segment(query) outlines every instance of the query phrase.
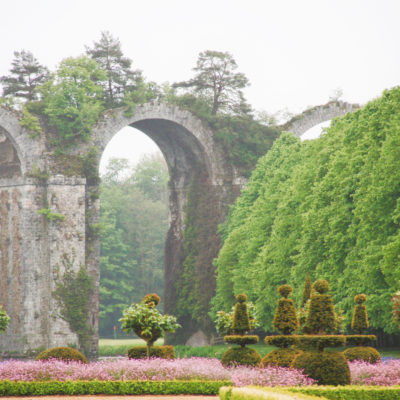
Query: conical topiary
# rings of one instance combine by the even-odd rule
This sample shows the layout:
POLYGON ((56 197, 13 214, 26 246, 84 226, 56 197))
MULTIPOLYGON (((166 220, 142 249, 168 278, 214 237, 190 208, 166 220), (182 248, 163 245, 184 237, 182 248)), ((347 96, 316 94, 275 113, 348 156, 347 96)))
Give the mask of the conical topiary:
POLYGON ((275 329, 285 335, 289 335, 293 333, 299 326, 296 309, 293 300, 288 298, 288 297, 292 291, 292 287, 289 285, 283 285, 278 288, 278 292, 283 298, 279 299, 275 314, 273 321, 273 325, 275 329))
POLYGON ((234 334, 243 335, 250 330, 249 315, 248 316, 247 306, 246 301, 247 303, 247 296, 244 294, 240 294, 236 296, 237 303, 235 306, 232 327, 232 331, 234 334))
POLYGON ((312 287, 315 292, 311 295, 309 311, 306 322, 306 327, 307 333, 314 334, 331 333, 335 331, 336 323, 333 301, 331 297, 327 292, 329 291, 329 283, 325 280, 322 279, 315 281, 312 287))
POLYGON ((354 300, 357 304, 354 309, 352 318, 351 327, 354 332, 358 334, 363 334, 369 328, 369 324, 367 311, 366 307, 363 303, 367 300, 366 294, 359 294, 354 297, 354 300))
POLYGON ((311 295, 312 283, 309 274, 307 273, 306 275, 302 299, 301 307, 304 307, 308 300, 310 299, 311 295))

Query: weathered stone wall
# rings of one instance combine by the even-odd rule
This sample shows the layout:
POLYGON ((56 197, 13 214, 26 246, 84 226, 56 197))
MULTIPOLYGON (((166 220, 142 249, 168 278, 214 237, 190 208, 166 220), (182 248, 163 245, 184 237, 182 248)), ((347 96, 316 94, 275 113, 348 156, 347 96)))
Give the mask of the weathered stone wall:
POLYGON ((339 100, 329 102, 323 105, 313 107, 294 117, 285 124, 280 126, 280 130, 292 132, 295 136, 299 137, 313 127, 323 122, 328 121, 336 117, 341 116, 354 111, 359 108, 359 105, 344 102, 339 100))

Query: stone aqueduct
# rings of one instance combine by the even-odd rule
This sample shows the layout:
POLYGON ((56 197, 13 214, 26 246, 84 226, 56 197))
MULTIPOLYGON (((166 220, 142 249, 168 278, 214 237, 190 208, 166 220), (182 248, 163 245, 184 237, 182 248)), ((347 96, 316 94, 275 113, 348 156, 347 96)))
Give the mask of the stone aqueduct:
MULTIPOLYGON (((44 138, 32 138, 26 130, 20 126, 17 113, 0 107, 0 301, 11 317, 10 326, 5 334, 0 335, 0 351, 25 352, 31 349, 77 343, 76 333, 71 332, 67 323, 58 317, 57 305, 52 295, 57 281, 68 266, 76 270, 85 264, 96 283, 96 292, 92 299, 90 321, 97 333, 100 244, 98 237, 89 234, 90 227, 97 223, 99 218, 99 199, 94 195, 98 188, 98 181, 83 178, 58 165, 53 154, 49 151, 44 138), (66 217, 63 221, 50 220, 37 212, 45 207, 66 217)), ((170 218, 165 265, 165 277, 166 287, 172 288, 181 268, 183 245, 184 211, 188 189, 196 172, 201 170, 205 178, 203 189, 212 195, 217 217, 210 226, 209 239, 217 241, 216 225, 224 219, 229 206, 240 192, 245 181, 228 161, 214 134, 189 112, 170 105, 154 103, 140 106, 130 118, 120 110, 108 111, 94 129, 91 141, 80 146, 74 156, 87 154, 88 150, 96 147, 95 160, 97 167, 104 149, 111 138, 123 127, 130 126, 139 129, 155 141, 164 155, 168 166, 170 177, 169 190, 170 218)), ((337 116, 353 111, 355 107, 341 102, 331 102, 324 106, 316 107, 295 118, 281 128, 301 135, 305 129, 337 116)), ((205 339, 200 327, 194 324, 187 339, 189 343, 205 339)), ((174 307, 175 297, 174 288, 164 294, 166 312, 174 307)), ((214 274, 204 277, 203 285, 214 285, 214 274)), ((93 338, 93 352, 97 349, 97 334, 93 338)), ((208 256, 210 264, 216 255, 212 252, 208 256)))

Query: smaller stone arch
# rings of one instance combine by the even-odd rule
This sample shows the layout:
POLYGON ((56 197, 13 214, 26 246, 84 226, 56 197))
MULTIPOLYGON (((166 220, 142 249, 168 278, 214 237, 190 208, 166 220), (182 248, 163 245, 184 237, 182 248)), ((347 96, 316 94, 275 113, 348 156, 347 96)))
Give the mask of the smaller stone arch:
POLYGON ((323 122, 328 121, 336 117, 342 116, 350 112, 353 112, 360 107, 358 104, 352 104, 342 101, 337 100, 326 103, 326 104, 313 107, 306 110, 302 113, 294 117, 284 124, 278 127, 282 131, 287 131, 292 132, 295 136, 299 137, 313 127, 323 122))

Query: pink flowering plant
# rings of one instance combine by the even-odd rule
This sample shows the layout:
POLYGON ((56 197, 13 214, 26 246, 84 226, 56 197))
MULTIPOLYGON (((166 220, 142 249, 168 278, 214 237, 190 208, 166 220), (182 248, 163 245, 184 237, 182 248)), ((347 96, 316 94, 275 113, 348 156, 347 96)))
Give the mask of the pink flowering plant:
POLYGON ((396 359, 397 360, 389 360, 372 364, 362 361, 354 361, 349 363, 351 375, 351 384, 358 385, 372 385, 387 386, 400 385, 400 360, 396 359))
POLYGON ((247 367, 227 368, 222 365, 218 359, 198 358, 193 358, 170 360, 153 358, 151 359, 129 360, 125 359, 101 361, 84 364, 77 362, 71 362, 67 363, 59 360, 41 361, 21 361, 11 360, 0 363, 0 380, 23 381, 39 381, 96 380, 108 381, 125 380, 150 380, 154 381, 187 380, 208 380, 212 381, 231 380, 236 386, 242 386, 250 384, 274 386, 307 385, 314 383, 312 379, 306 377, 299 371, 282 368, 266 368, 260 369, 247 367))

